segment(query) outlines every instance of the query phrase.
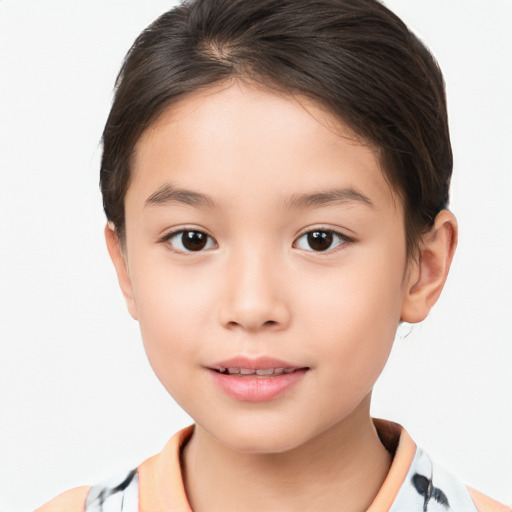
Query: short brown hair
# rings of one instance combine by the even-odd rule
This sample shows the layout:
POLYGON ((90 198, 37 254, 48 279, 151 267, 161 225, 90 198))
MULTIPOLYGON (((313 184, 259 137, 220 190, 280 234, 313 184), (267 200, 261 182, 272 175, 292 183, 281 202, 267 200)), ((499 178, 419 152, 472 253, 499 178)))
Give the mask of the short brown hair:
POLYGON ((148 126, 169 106, 195 91, 232 78, 239 78, 288 92, 302 94, 317 101, 378 150, 385 177, 401 197, 405 212, 405 228, 408 253, 413 252, 421 235, 431 227, 438 212, 447 207, 453 161, 447 119, 444 83, 441 71, 429 51, 398 17, 376 0, 191 0, 182 3, 161 16, 140 34, 126 56, 116 83, 115 97, 104 131, 100 182, 106 216, 115 225, 118 236, 124 241, 125 231, 124 198, 130 182, 130 165, 136 143, 148 126))

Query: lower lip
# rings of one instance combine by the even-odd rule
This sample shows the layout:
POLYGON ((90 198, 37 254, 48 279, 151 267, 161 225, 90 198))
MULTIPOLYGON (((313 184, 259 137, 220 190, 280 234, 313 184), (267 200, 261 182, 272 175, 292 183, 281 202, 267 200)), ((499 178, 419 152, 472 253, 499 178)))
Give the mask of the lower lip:
POLYGON ((252 402, 262 402, 274 399, 287 391, 301 380, 304 376, 307 370, 301 369, 288 374, 284 374, 270 377, 243 376, 235 376, 210 370, 214 380, 221 389, 230 396, 238 400, 252 402))

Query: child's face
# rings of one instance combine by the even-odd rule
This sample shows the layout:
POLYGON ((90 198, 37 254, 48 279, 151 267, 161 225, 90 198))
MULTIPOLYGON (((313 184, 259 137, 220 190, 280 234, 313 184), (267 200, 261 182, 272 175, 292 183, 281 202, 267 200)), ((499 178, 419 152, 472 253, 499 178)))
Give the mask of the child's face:
POLYGON ((163 114, 137 143, 132 180, 126 198, 126 255, 129 278, 124 287, 131 313, 138 319, 149 360, 164 386, 201 427, 222 443, 243 451, 274 452, 294 448, 358 413, 367 414, 370 392, 388 357, 411 279, 406 253, 403 206, 384 179, 376 154, 309 100, 280 96, 236 83, 191 96, 163 114), (293 368, 293 373, 274 376, 241 376, 218 373, 223 366, 254 369, 293 368))

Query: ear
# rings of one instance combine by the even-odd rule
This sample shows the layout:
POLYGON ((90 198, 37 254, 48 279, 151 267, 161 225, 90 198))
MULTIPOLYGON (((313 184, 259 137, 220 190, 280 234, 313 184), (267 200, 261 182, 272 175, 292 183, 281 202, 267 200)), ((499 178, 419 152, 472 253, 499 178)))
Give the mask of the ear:
POLYGON ((105 227, 105 236, 107 248, 111 259, 114 265, 117 275, 119 284, 127 305, 130 315, 137 321, 137 311, 127 260, 125 255, 122 250, 121 245, 113 224, 109 222, 105 227))
POLYGON ((443 210, 437 215, 433 228, 421 239, 420 250, 417 259, 411 262, 406 281, 405 297, 401 313, 401 320, 410 323, 416 323, 424 320, 439 297, 446 281, 457 243, 458 230, 456 220, 453 214, 447 210, 443 210))

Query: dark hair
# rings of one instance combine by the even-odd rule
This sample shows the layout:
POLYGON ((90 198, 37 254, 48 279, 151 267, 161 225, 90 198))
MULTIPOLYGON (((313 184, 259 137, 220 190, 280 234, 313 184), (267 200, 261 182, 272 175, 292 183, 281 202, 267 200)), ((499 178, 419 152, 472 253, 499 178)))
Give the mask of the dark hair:
POLYGON ((447 207, 452 164, 443 76, 435 60, 427 49, 399 18, 376 0, 190 0, 165 13, 140 34, 126 56, 117 80, 114 102, 103 133, 103 152, 100 181, 106 217, 115 225, 118 236, 124 242, 125 232, 124 198, 130 182, 130 164, 136 143, 148 126, 168 107, 191 93, 232 78, 237 78, 282 91, 301 94, 317 101, 378 150, 384 175, 403 201, 408 254, 414 252, 421 235, 431 227, 438 212, 447 207))

